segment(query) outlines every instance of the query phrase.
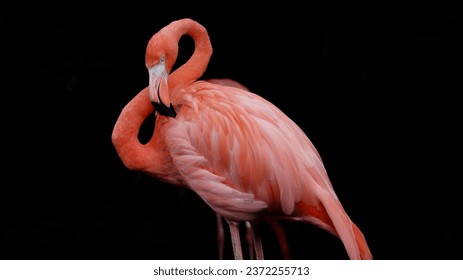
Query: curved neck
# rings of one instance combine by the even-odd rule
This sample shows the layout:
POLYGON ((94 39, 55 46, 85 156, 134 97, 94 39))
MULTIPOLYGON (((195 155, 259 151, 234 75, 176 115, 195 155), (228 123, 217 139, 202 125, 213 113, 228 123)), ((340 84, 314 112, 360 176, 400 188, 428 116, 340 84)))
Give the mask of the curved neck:
POLYGON ((159 158, 152 154, 157 152, 157 150, 152 148, 150 144, 154 137, 145 145, 140 142, 138 138, 139 131, 145 119, 151 114, 154 109, 149 100, 148 89, 147 87, 139 93, 124 107, 119 116, 113 129, 112 136, 112 142, 120 158, 127 168, 133 170, 144 170, 149 166, 156 165, 153 161, 153 159, 159 158))
POLYGON ((169 75, 168 81, 169 85, 169 88, 174 88, 180 84, 187 84, 195 81, 202 76, 206 69, 212 54, 212 46, 206 29, 195 21, 188 19, 184 19, 174 22, 168 26, 168 31, 178 42, 183 35, 187 35, 191 36, 194 42, 195 48, 194 52, 188 61, 182 65, 169 75))

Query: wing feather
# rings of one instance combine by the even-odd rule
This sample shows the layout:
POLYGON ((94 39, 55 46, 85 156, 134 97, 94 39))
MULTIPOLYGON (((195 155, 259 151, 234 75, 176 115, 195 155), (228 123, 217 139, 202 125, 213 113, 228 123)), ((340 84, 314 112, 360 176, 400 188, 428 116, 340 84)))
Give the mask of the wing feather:
POLYGON ((298 203, 302 201, 307 205, 317 207, 320 203, 317 198, 319 194, 327 191, 337 199, 319 155, 312 143, 301 129, 278 108, 266 100, 250 92, 231 87, 225 87, 205 82, 195 82, 192 87, 173 94, 178 114, 170 130, 171 150, 175 162, 180 170, 185 169, 182 174, 195 191, 203 192, 203 199, 217 208, 228 206, 214 191, 206 199, 207 187, 222 190, 231 189, 228 198, 234 195, 240 202, 251 201, 255 208, 261 210, 267 207, 267 211, 283 212, 289 216, 293 213, 298 203), (204 169, 212 176, 200 171, 202 178, 190 178, 188 169, 204 169), (213 184, 207 181, 212 178, 213 184))
POLYGON ((191 189, 197 193, 215 212, 225 218, 237 221, 243 221, 252 220, 267 207, 266 203, 255 199, 255 196, 251 193, 242 192, 233 188, 221 174, 217 174, 211 165, 211 161, 207 159, 191 144, 191 140, 188 135, 188 126, 180 125, 174 125, 172 129, 168 130, 166 135, 171 141, 169 145, 169 150, 172 156, 174 164, 176 165, 183 179, 191 189))

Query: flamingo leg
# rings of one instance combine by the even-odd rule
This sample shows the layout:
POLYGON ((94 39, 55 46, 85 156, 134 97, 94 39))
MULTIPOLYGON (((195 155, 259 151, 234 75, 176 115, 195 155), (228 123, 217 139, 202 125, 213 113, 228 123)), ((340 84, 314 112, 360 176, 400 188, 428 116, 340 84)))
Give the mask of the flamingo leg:
POLYGON ((254 250, 254 240, 251 223, 247 221, 245 224, 246 226, 246 240, 248 245, 249 255, 249 259, 251 260, 255 259, 254 250))
POLYGON ((286 235, 282 227, 278 222, 279 221, 269 220, 268 222, 269 224, 272 228, 279 242, 283 259, 287 260, 291 259, 290 258, 289 248, 287 240, 286 235))
POLYGON ((252 238, 254 246, 256 257, 257 260, 264 260, 264 256, 263 251, 261 236, 256 224, 255 224, 250 227, 251 228, 252 238))
POLYGON ((243 257, 241 243, 239 228, 239 224, 236 222, 231 221, 227 220, 227 221, 229 225, 231 238, 234 255, 235 260, 243 260, 243 257))
POLYGON ((222 218, 220 215, 216 215, 217 223, 217 228, 218 232, 217 239, 218 248, 219 252, 218 252, 220 261, 221 260, 223 260, 224 256, 224 245, 225 239, 223 223, 222 218))

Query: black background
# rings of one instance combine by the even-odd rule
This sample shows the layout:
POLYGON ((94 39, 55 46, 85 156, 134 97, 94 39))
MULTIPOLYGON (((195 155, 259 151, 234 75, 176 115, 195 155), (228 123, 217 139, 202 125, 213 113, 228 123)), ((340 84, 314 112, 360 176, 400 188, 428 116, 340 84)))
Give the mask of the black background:
MULTIPOLYGON (((320 152, 337 193, 347 212, 366 236, 375 259, 462 259, 463 248, 460 199, 461 154, 459 150, 461 125, 461 60, 457 57, 460 53, 461 22, 455 9, 430 7, 315 7, 308 4, 280 6, 219 2, 213 5, 145 3, 91 3, 67 1, 63 4, 38 4, 25 1, 2 1, 0 12, 2 86, 2 205, 0 259, 217 259, 215 215, 194 193, 160 183, 144 175, 126 170, 111 144, 112 129, 122 107, 148 83, 144 55, 146 44, 153 34, 173 20, 189 17, 198 21, 208 29, 214 52, 204 78, 233 78, 278 106, 304 130, 320 152)), ((338 239, 310 225, 284 222, 293 259, 346 259, 347 255, 338 239)), ((268 259, 281 259, 273 233, 263 226, 265 254, 268 259)), ((189 39, 182 39, 180 61, 186 60, 192 49, 189 39)), ((232 258, 230 241, 226 240, 226 259, 232 258)), ((141 133, 146 136, 150 133, 148 124, 141 133)))

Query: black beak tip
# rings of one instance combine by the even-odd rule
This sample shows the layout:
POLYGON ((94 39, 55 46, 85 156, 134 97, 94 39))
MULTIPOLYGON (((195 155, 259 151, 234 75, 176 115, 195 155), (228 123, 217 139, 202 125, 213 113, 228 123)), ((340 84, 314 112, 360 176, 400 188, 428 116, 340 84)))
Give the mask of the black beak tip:
POLYGON ((169 107, 168 107, 161 102, 151 102, 151 103, 155 109, 157 111, 162 115, 175 118, 176 116, 176 112, 171 103, 169 107))

